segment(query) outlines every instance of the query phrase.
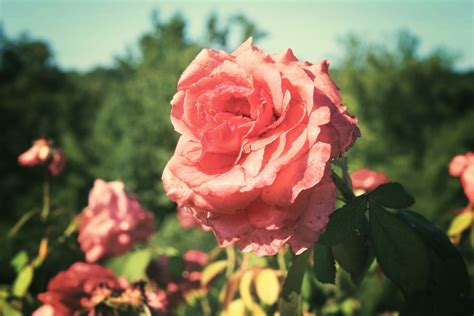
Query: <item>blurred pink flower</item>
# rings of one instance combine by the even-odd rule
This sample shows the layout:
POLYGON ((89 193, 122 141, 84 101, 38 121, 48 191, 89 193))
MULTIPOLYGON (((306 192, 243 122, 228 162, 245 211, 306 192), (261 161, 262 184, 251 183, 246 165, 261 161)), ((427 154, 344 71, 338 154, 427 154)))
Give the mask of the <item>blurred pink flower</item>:
POLYGON ((60 174, 63 170, 65 165, 65 156, 62 150, 51 145, 51 142, 44 138, 40 138, 34 142, 32 147, 18 157, 18 162, 21 166, 30 167, 49 163, 48 169, 53 176, 60 174))
POLYGON ((99 265, 79 262, 73 264, 68 270, 58 273, 48 284, 47 292, 39 294, 38 299, 45 304, 34 312, 32 316, 66 316, 73 315, 75 312, 89 310, 91 307, 90 300, 95 290, 100 287, 106 287, 112 290, 122 289, 122 286, 112 271, 99 265))
POLYGON ((454 157, 451 161, 449 165, 449 174, 456 177, 460 177, 460 181, 463 188, 466 196, 471 204, 474 204, 474 152, 469 152, 464 155, 458 155, 454 157))
POLYGON ((352 186, 354 191, 358 190, 371 191, 378 187, 379 185, 384 184, 390 182, 390 179, 384 174, 367 168, 363 168, 358 170, 351 173, 352 186))
POLYGON ((250 38, 232 53, 204 48, 184 71, 179 80, 176 93, 172 99, 171 120, 174 127, 181 135, 174 154, 164 169, 162 180, 167 196, 181 207, 186 207, 195 218, 212 229, 220 246, 236 245, 239 249, 259 255, 275 255, 287 242, 298 255, 312 246, 324 229, 335 206, 336 197, 334 185, 331 178, 330 159, 343 155, 360 135, 356 120, 342 104, 338 89, 329 76, 327 61, 315 64, 298 60, 290 49, 278 54, 267 54, 253 45, 250 38))
POLYGON ((111 256, 119 255, 129 250, 134 243, 141 243, 146 242, 154 231, 154 215, 141 207, 136 197, 126 192, 124 188, 124 183, 119 181, 107 182, 98 178, 89 194, 89 203, 82 213, 78 240, 88 262, 94 262, 106 255, 111 256))

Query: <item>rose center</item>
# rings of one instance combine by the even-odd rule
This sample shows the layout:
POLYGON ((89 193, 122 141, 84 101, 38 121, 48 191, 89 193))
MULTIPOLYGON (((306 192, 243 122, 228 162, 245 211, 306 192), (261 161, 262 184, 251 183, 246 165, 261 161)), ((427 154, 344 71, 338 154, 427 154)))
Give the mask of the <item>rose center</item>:
POLYGON ((242 98, 230 97, 225 103, 225 107, 224 111, 228 112, 232 114, 245 117, 250 118, 250 106, 247 100, 242 98))

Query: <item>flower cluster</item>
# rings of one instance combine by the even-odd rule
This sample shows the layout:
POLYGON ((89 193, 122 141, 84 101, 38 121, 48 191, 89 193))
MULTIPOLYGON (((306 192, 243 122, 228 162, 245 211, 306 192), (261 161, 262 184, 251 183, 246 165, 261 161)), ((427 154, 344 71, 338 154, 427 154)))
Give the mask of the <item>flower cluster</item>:
POLYGON ((40 138, 34 142, 32 147, 23 153, 18 157, 18 163, 22 166, 31 167, 39 165, 48 164, 48 169, 50 173, 54 176, 58 175, 63 171, 65 164, 65 156, 62 150, 58 148, 52 146, 52 142, 44 138, 40 138))
POLYGON ((163 172, 163 185, 168 197, 182 207, 186 207, 197 220, 211 228, 221 246, 234 244, 243 251, 250 251, 260 255, 274 255, 287 242, 297 254, 312 246, 324 229, 335 206, 335 187, 331 179, 330 160, 343 154, 360 134, 356 118, 350 115, 342 104, 338 89, 329 77, 327 61, 316 64, 299 61, 290 49, 279 54, 269 55, 252 45, 250 38, 233 53, 204 49, 184 71, 178 83, 177 91, 172 101, 171 119, 175 128, 181 135, 174 154, 163 172))
POLYGON ((459 177, 466 196, 471 204, 474 204, 474 152, 469 152, 464 155, 458 155, 454 157, 451 161, 449 165, 449 172, 451 176, 459 177))
POLYGON ((89 194, 89 203, 82 213, 78 240, 82 249, 85 253, 87 262, 94 262, 106 255, 112 256, 119 255, 127 251, 135 243, 146 242, 154 230, 154 214, 142 208, 136 197, 125 191, 124 183, 119 181, 107 182, 98 178, 89 194))
POLYGON ((99 265, 77 262, 71 266, 68 270, 61 272, 51 279, 48 285, 47 292, 38 295, 38 299, 44 304, 33 313, 33 316, 66 316, 79 314, 96 315, 106 315, 107 308, 111 308, 115 310, 132 310, 139 311, 145 308, 159 312, 163 312, 166 308, 166 298, 159 292, 146 292, 142 284, 129 284, 123 279, 117 279, 112 271, 99 265), (101 313, 95 314, 98 310, 105 313, 101 313))

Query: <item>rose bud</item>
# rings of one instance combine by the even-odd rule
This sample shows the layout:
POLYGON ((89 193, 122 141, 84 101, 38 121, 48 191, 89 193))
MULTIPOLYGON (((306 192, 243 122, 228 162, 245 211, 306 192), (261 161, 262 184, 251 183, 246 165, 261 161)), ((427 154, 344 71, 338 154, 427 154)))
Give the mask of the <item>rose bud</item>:
POLYGON ((279 54, 269 55, 252 45, 251 38, 232 53, 207 49, 202 50, 181 75, 172 102, 171 119, 176 131, 181 134, 174 154, 164 169, 162 180, 167 196, 181 207, 186 207, 194 217, 213 231, 220 246, 235 245, 242 250, 260 255, 275 255, 286 242, 299 254, 312 246, 323 231, 334 208, 336 199, 335 187, 331 178, 330 159, 342 156, 360 134, 356 118, 350 115, 342 104, 338 89, 329 77, 327 61, 316 64, 299 61, 290 49, 279 54))
POLYGON ((363 168, 358 170, 351 173, 351 177, 353 189, 354 192, 358 191, 362 191, 367 192, 372 191, 380 185, 390 182, 390 179, 384 174, 367 168, 363 168))
POLYGON ((106 182, 98 178, 89 194, 89 203, 82 213, 78 240, 88 262, 94 262, 105 256, 114 256, 122 254, 128 250, 136 243, 142 243, 146 242, 154 231, 154 214, 141 207, 136 197, 125 191, 123 182, 118 181, 110 182, 106 182))
POLYGON ((48 167, 49 171, 50 171, 51 175, 55 176, 61 173, 63 170, 65 166, 65 157, 64 152, 60 149, 53 149, 51 155, 51 161, 48 167))
POLYGON ((45 138, 40 138, 34 142, 32 147, 18 157, 18 161, 21 166, 32 167, 37 165, 46 163, 50 157, 50 150, 51 150, 49 142, 45 138))

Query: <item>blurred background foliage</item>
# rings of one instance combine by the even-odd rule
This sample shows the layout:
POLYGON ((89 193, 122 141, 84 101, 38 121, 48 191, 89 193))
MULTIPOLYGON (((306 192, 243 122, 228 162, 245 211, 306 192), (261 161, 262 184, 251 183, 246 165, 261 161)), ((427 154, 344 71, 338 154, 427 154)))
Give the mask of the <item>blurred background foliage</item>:
MULTIPOLYGON (((87 203, 87 195, 95 178, 124 180, 128 190, 137 194, 143 205, 158 216, 158 230, 151 243, 160 246, 173 244, 179 251, 194 248, 208 249, 215 244, 210 233, 183 233, 174 216, 174 205, 165 197, 160 181, 163 168, 173 152, 177 136, 169 120, 170 103, 180 74, 202 47, 232 50, 229 46, 229 34, 239 34, 242 41, 252 34, 256 42, 267 34, 242 15, 236 15, 224 23, 215 14, 209 17, 203 43, 186 36, 186 19, 178 14, 167 20, 160 19, 158 14, 153 14, 151 29, 138 39, 138 52, 127 51, 116 59, 113 67, 101 67, 85 72, 65 71, 56 65, 48 43, 25 36, 1 39, 0 90, 1 126, 0 197, 1 205, 0 242, 3 246, 0 258, 0 284, 11 283, 15 276, 9 261, 20 248, 34 253, 38 242, 44 232, 28 222, 24 228, 28 233, 8 237, 7 232, 25 213, 41 205, 42 170, 22 168, 17 163, 18 154, 29 148, 33 140, 43 135, 53 139, 67 154, 67 166, 64 173, 52 181, 52 204, 57 216, 48 229, 62 231, 87 203)), ((349 164, 352 170, 363 166, 387 173, 392 180, 402 182, 417 199, 415 209, 445 229, 458 208, 465 206, 466 201, 457 179, 448 176, 448 163, 454 155, 474 149, 474 70, 459 72, 454 68, 455 56, 449 51, 439 50, 423 56, 418 53, 418 39, 407 32, 399 32, 396 43, 368 43, 355 34, 349 35, 341 41, 342 59, 332 62, 331 73, 341 90, 343 101, 358 118, 363 135, 349 153, 349 164)), ((44 290, 48 279, 74 261, 80 260, 76 245, 59 239, 53 246, 59 249, 42 267, 32 287, 32 293, 44 290)), ((375 293, 370 279, 362 284, 358 296, 369 295, 374 303, 364 305, 366 309, 373 309, 384 296, 394 301, 390 289, 375 293)), ((472 252, 465 254, 472 263, 472 252)))

